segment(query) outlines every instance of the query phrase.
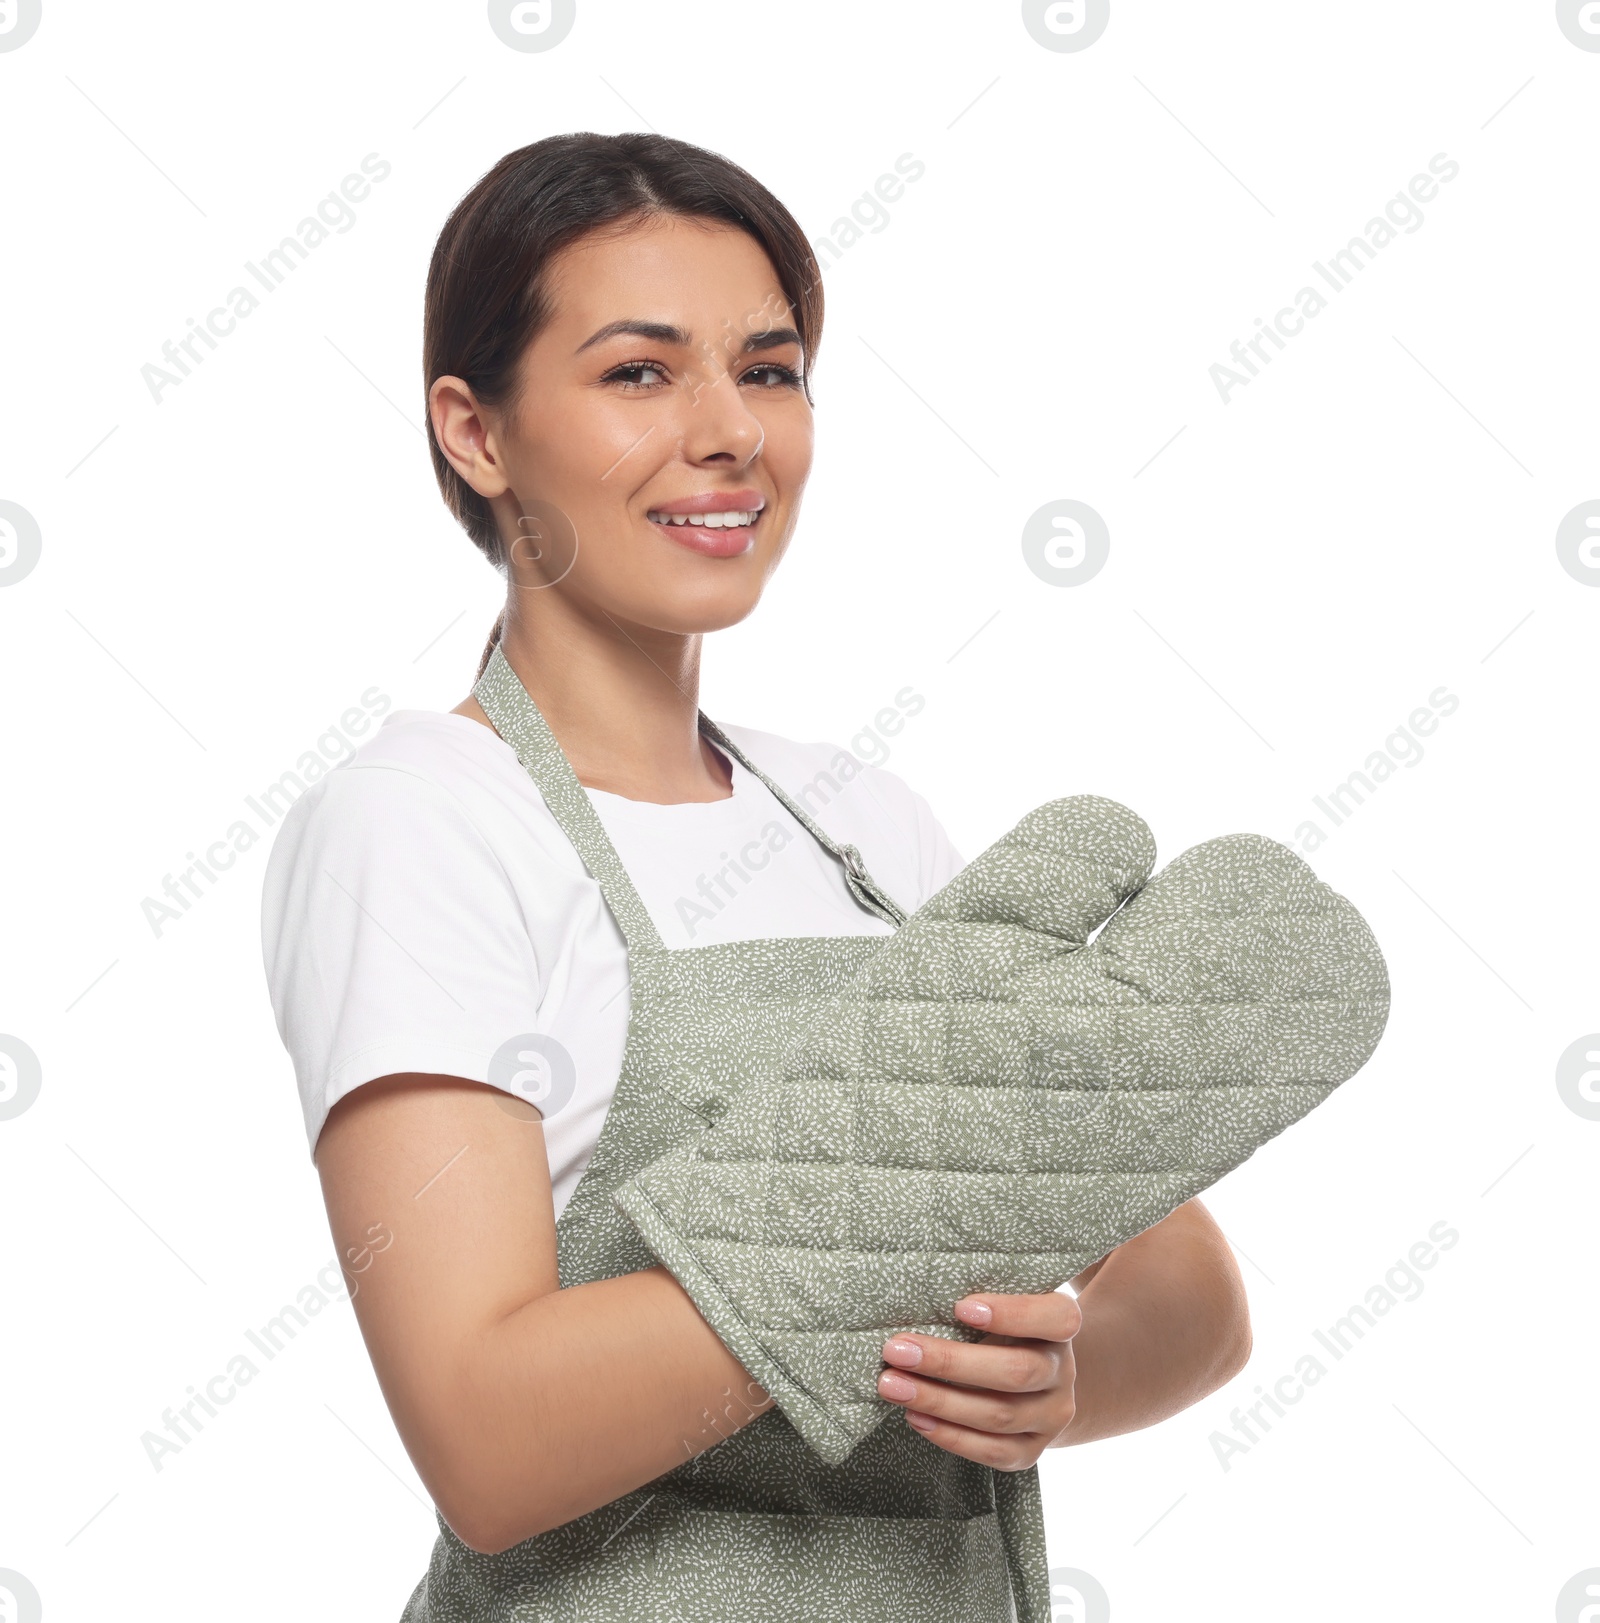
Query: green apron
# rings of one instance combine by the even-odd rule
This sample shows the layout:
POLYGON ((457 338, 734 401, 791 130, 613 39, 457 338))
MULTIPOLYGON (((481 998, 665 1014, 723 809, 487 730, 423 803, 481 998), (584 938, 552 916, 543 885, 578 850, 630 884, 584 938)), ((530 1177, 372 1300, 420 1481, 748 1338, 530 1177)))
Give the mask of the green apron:
MULTIPOLYGON (((427 1572, 408 1602, 401 1623, 908 1623, 1051 1623, 1047 1563, 1037 1469, 1002 1473, 938 1449, 895 1413, 839 1466, 823 1463, 775 1407, 719 1443, 711 1422, 682 1465, 605 1506, 495 1555, 474 1552, 443 1521, 427 1572)), ((719 1117, 728 1100, 780 1052, 883 943, 882 935, 778 938, 666 949, 585 792, 529 695, 497 645, 474 693, 501 737, 512 746, 603 894, 627 942, 631 1006, 622 1069, 593 1156, 556 1225, 561 1288, 654 1267, 655 1258, 609 1197, 620 1182, 719 1117)), ((897 927, 906 915, 872 880, 855 847, 838 845, 703 714, 699 729, 755 776, 842 866, 857 904, 897 927)))

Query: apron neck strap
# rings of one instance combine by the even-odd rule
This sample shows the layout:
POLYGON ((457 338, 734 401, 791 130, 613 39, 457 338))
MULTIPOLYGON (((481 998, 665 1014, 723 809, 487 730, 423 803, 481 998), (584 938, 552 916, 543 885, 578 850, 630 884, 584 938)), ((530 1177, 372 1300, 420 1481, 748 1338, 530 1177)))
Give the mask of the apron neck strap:
POLYGON ((497 642, 484 671, 472 691, 502 739, 511 746, 537 786, 547 806, 598 885, 621 930, 630 953, 665 950, 660 934, 632 883, 589 798, 542 715, 497 642))
MULTIPOLYGON (((663 942, 585 791, 536 705, 497 643, 482 674, 472 691, 502 739, 510 745, 540 791, 545 803, 597 883, 623 934, 630 952, 665 950, 663 942)), ((701 713, 698 718, 699 730, 756 777, 816 841, 841 864, 851 897, 864 909, 896 927, 905 922, 906 914, 871 876, 856 846, 834 842, 798 801, 754 764, 718 725, 701 713)))
POLYGON ((836 843, 799 802, 751 761, 720 727, 702 713, 700 717, 700 730, 740 763, 767 788, 812 837, 842 865, 849 891, 860 906, 896 927, 905 922, 906 914, 871 876, 856 845, 836 843))

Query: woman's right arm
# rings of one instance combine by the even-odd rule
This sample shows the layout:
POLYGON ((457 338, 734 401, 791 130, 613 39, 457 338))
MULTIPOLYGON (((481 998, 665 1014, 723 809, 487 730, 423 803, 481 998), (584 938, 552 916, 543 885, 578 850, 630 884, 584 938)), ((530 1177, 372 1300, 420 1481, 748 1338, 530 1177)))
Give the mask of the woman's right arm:
POLYGON ((360 1086, 335 1105, 318 1139, 316 1157, 334 1238, 352 1291, 355 1312, 388 1407, 413 1463, 448 1525, 474 1550, 495 1553, 603 1505, 687 1461, 771 1407, 771 1400, 722 1343, 669 1272, 660 1267, 561 1290, 558 1284, 554 1211, 542 1126, 534 1110, 498 1090, 457 1077, 393 1075, 360 1086))

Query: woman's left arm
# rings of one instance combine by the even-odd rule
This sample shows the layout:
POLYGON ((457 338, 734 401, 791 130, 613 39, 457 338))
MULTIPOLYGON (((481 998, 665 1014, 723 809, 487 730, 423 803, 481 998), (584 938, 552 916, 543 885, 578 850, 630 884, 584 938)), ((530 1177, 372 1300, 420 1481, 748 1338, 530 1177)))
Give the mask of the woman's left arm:
POLYGON ((1081 1443, 1144 1428, 1194 1404, 1235 1376, 1248 1360, 1252 1343, 1246 1294, 1232 1253, 1214 1220, 1198 1200, 1192 1200, 1075 1277, 1078 1300, 1063 1292, 1040 1295, 977 1294, 963 1299, 955 1311, 962 1321, 990 1329, 982 1341, 970 1344, 908 1333, 886 1342, 880 1395, 905 1407, 908 1421, 940 1447, 998 1469, 1019 1470, 1034 1464, 1047 1447, 1081 1443))

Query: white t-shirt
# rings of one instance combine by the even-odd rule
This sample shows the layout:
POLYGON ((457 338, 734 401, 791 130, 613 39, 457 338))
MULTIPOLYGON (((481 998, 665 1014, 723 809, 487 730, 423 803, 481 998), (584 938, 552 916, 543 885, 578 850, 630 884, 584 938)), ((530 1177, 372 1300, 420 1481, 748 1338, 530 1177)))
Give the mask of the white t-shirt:
MULTIPOLYGON (((401 1072, 451 1075, 517 1092, 492 1060, 513 1038, 533 1032, 555 1040, 571 1057, 570 1095, 543 1123, 557 1216, 592 1155, 621 1069, 629 1010, 625 941, 600 892, 510 745, 482 723, 456 713, 401 709, 386 717, 377 734, 296 800, 279 825, 263 882, 263 958, 277 1025, 295 1068, 311 1148, 333 1104, 366 1081, 401 1072)), ((591 802, 668 949, 766 937, 889 934, 891 927, 852 900, 841 867, 740 762, 731 759, 732 795, 721 801, 660 805, 588 789, 591 802)), ((928 807, 895 773, 862 764, 840 747, 728 726, 731 739, 840 843, 856 845, 875 880, 909 914, 964 866, 928 807)))

